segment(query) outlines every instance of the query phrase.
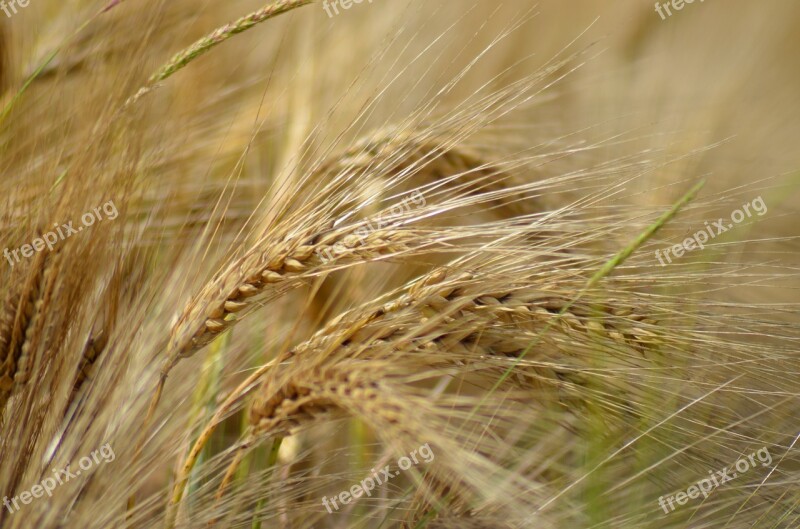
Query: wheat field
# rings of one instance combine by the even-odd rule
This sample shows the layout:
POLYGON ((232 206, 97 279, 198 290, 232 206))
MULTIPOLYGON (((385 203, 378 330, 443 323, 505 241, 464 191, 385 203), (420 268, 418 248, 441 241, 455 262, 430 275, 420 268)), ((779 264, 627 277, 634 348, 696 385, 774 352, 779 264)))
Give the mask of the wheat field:
POLYGON ((0 515, 0 528, 482 529, 800 528, 800 240, 800 71, 797 58, 800 5, 790 1, 588 0, 325 0, 5 0, 0 3, 0 515))

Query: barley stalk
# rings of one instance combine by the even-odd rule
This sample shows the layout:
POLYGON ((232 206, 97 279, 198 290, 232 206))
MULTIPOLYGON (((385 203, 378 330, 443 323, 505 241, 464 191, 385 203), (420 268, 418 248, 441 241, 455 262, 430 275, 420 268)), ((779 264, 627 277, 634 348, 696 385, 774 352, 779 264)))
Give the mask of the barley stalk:
MULTIPOLYGON (((521 355, 533 336, 567 306, 567 310, 558 325, 559 337, 546 337, 547 346, 556 352, 552 356, 575 356, 577 344, 584 342, 596 345, 598 339, 643 356, 653 347, 664 343, 664 338, 656 335, 657 321, 641 307, 620 300, 608 299, 601 305, 583 302, 568 306, 571 298, 562 280, 556 289, 550 277, 543 281, 522 281, 513 288, 502 284, 487 273, 455 268, 440 268, 413 283, 405 294, 383 304, 370 304, 340 315, 308 341, 287 352, 280 360, 287 361, 297 358, 306 363, 324 354, 325 361, 334 358, 376 358, 380 355, 392 355, 399 351, 418 352, 409 358, 433 367, 458 361, 465 362, 480 358, 515 358, 521 355)), ((580 282, 571 281, 577 287, 580 282)))
POLYGON ((183 495, 190 474, 200 455, 202 450, 213 434, 221 421, 236 403, 255 387, 255 383, 267 372, 273 367, 274 363, 270 362, 258 369, 236 388, 231 393, 224 402, 219 405, 205 427, 198 436, 187 456, 176 479, 171 504, 179 503, 183 495))
MULTIPOLYGON (((370 392, 378 389, 373 373, 371 378, 353 368, 351 359, 369 360, 370 364, 385 361, 400 351, 404 356, 420 349, 419 361, 429 368, 443 365, 434 354, 454 350, 457 358, 469 361, 471 356, 514 356, 522 351, 530 340, 529 335, 518 331, 532 324, 537 327, 554 317, 554 312, 569 302, 569 297, 534 289, 521 289, 504 293, 486 290, 487 279, 462 271, 452 272, 449 279, 446 269, 439 269, 415 283, 408 294, 379 308, 353 312, 336 319, 310 341, 287 353, 280 361, 290 361, 300 354, 303 367, 299 372, 286 368, 287 374, 274 373, 267 379, 250 409, 253 431, 241 445, 222 481, 219 494, 225 489, 242 457, 242 452, 252 445, 256 438, 291 435, 295 428, 347 407, 337 397, 369 402, 378 398, 370 392), (510 324, 506 331, 494 334, 484 331, 488 323, 499 320, 510 324), (425 344, 433 346, 419 348, 411 342, 410 331, 425 335, 425 344), (430 331, 430 322, 442 326, 441 331, 430 331), (443 325, 446 318, 454 323, 450 326, 443 325), (392 345, 384 350, 380 344, 392 345), (361 355, 367 346, 370 352, 361 355)), ((575 338, 596 338, 600 335, 631 348, 654 342, 647 331, 626 329, 626 335, 616 326, 585 319, 594 312, 590 306, 572 305, 572 318, 565 320, 561 354, 574 353, 575 338)), ((175 489, 173 506, 182 498, 181 489, 175 489)), ((617 308, 618 312, 632 313, 632 310, 617 308)), ((379 413, 388 414, 385 402, 382 409, 379 413)), ((399 413, 390 423, 400 422, 399 413)), ((195 462, 190 461, 184 472, 195 462)))
MULTIPOLYGON (((529 281, 512 288, 488 274, 489 262, 482 273, 466 271, 469 267, 437 269, 411 284, 406 293, 386 303, 371 304, 338 316, 312 338, 276 359, 276 363, 299 362, 306 366, 317 365, 321 368, 353 359, 380 361, 401 353, 404 362, 413 362, 432 368, 495 358, 514 358, 524 350, 537 330, 543 328, 570 299, 570 295, 553 289, 553 278, 547 278, 541 286, 529 281)), ((553 352, 538 360, 537 376, 554 384, 574 376, 573 369, 555 366, 564 365, 562 355, 576 356, 575 344, 583 342, 596 347, 600 338, 616 345, 618 356, 622 348, 630 353, 623 360, 629 363, 661 340, 650 330, 657 322, 635 314, 641 310, 610 299, 601 307, 602 315, 598 315, 598 306, 585 303, 575 304, 561 323, 558 337, 549 338, 547 343, 553 352)), ((263 375, 272 374, 259 393, 271 395, 270 399, 252 404, 251 413, 254 417, 267 416, 277 423, 295 420, 306 404, 293 400, 300 392, 288 381, 285 389, 269 390, 282 376, 274 368, 258 370, 263 375), (284 405, 289 407, 276 415, 275 408, 284 405)), ((180 484, 184 481, 196 461, 197 456, 222 414, 228 409, 227 405, 221 407, 198 440, 185 463, 180 484)), ((267 425, 266 429, 277 435, 288 435, 289 431, 267 425)), ((228 402, 244 396, 241 392, 234 392, 228 402)), ((178 502, 183 492, 176 492, 173 502, 178 502)))
MULTIPOLYGON (((280 417, 275 417, 276 425, 282 420, 297 420, 296 416, 299 410, 305 406, 305 414, 311 413, 312 407, 318 414, 330 410, 333 403, 330 399, 330 393, 332 387, 345 381, 349 386, 358 390, 378 387, 369 377, 369 371, 358 371, 351 369, 346 375, 340 367, 332 367, 314 373, 314 377, 307 379, 308 384, 322 383, 320 391, 313 394, 311 390, 306 391, 305 386, 299 390, 306 397, 302 403, 294 405, 286 398, 284 414, 280 417)), ((190 455, 183 472, 175 484, 165 526, 170 529, 174 526, 177 507, 183 497, 183 493, 189 473, 196 458, 190 455)), ((223 491, 226 484, 232 479, 237 466, 241 462, 244 450, 251 446, 254 436, 248 433, 234 455, 234 461, 225 474, 221 487, 223 491)), ((290 386, 287 391, 291 392, 294 386, 290 386)), ((261 432, 263 428, 258 428, 255 433, 261 432)), ((220 416, 218 411, 214 417, 220 416)), ((278 433, 274 430, 268 433, 278 433)), ((270 428, 266 424, 264 428, 270 428)), ((199 448, 197 442, 195 446, 199 448)))
MULTIPOLYGON (((257 441, 295 433, 297 429, 311 423, 343 415, 358 416, 389 445, 399 450, 401 446, 411 446, 427 438, 440 456, 440 464, 452 471, 441 475, 447 481, 452 492, 466 500, 482 493, 484 484, 479 483, 497 468, 481 455, 464 451, 459 442, 434 432, 444 432, 447 424, 460 420, 457 405, 449 401, 441 404, 431 403, 428 396, 414 394, 402 373, 408 373, 411 378, 417 380, 418 369, 404 362, 402 355, 396 358, 343 360, 336 362, 304 362, 298 369, 269 377, 256 395, 250 410, 251 431, 240 449, 244 450, 257 441), (459 472, 451 472, 468 462, 478 469, 473 479, 462 478, 459 472)), ((508 400, 508 409, 495 415, 496 424, 514 421, 513 402, 508 400)), ((499 487, 513 489, 516 485, 512 480, 499 487)), ((430 377, 436 370, 427 371, 430 377)), ((240 459, 234 457, 233 465, 240 459)), ((523 487, 532 485, 527 481, 523 487)))
MULTIPOLYGON (((419 248, 437 248, 436 232, 432 231, 426 235, 407 228, 387 228, 370 231, 364 238, 356 235, 359 230, 373 225, 366 220, 335 226, 333 221, 326 221, 282 237, 271 237, 260 243, 267 251, 254 253, 232 263, 222 274, 203 289, 187 307, 173 330, 167 361, 162 374, 166 375, 180 358, 189 357, 231 327, 255 305, 268 296, 301 285, 305 279, 342 266, 388 256, 411 253, 419 248), (323 258, 342 248, 348 248, 347 253, 327 263, 323 258)), ((499 180, 489 179, 504 174, 500 168, 482 161, 478 156, 461 147, 430 140, 420 141, 405 134, 395 138, 388 136, 363 140, 344 154, 336 156, 315 171, 316 180, 331 175, 365 176, 361 172, 375 172, 389 179, 416 177, 423 181, 435 181, 446 175, 464 177, 468 183, 477 180, 477 186, 491 186, 502 190, 504 177, 499 180)), ((450 239, 459 239, 458 232, 454 232, 450 239)))
POLYGON ((177 359, 191 356, 212 340, 235 324, 231 316, 237 314, 241 317, 266 295, 304 284, 303 280, 318 274, 323 270, 337 268, 350 261, 360 262, 378 257, 408 252, 412 248, 411 243, 419 238, 409 230, 382 230, 370 233, 365 239, 358 239, 353 233, 361 224, 315 233, 317 230, 308 230, 305 235, 294 240, 281 242, 272 246, 268 252, 248 258, 232 266, 200 295, 199 299, 207 299, 214 291, 228 294, 220 301, 196 303, 186 311, 173 332, 173 343, 167 365, 167 371, 172 368, 177 359), (339 259, 325 263, 320 256, 331 253, 335 245, 341 244, 351 250, 339 259))
POLYGON ((587 293, 600 282, 607 277, 666 224, 676 216, 687 204, 693 200, 705 184, 706 180, 702 179, 693 186, 653 223, 649 226, 632 241, 610 259, 604 263, 602 267, 589 278, 585 285, 572 300, 563 306, 556 316, 528 346, 519 356, 517 362, 508 368, 501 378, 497 381, 493 389, 497 388, 511 373, 517 364, 522 361, 529 351, 540 342, 543 336, 554 324, 558 323, 558 319, 568 313, 571 306, 576 303, 587 293))
POLYGON ((315 0, 280 0, 259 10, 255 11, 217 29, 176 54, 150 77, 145 85, 133 96, 126 101, 125 106, 132 105, 155 88, 158 83, 167 79, 196 59, 237 34, 244 32, 269 19, 313 2, 315 0))
POLYGON ((85 383, 93 378, 98 360, 108 344, 108 331, 100 330, 90 335, 85 345, 78 368, 76 379, 71 393, 70 403, 74 402, 79 395, 85 383))
POLYGON ((20 287, 19 291, 15 291, 12 285, 0 319, 0 356, 3 360, 0 373, 0 415, 3 415, 3 410, 9 397, 24 384, 30 369, 31 360, 30 356, 31 340, 36 333, 32 329, 34 320, 38 320, 43 307, 42 293, 47 284, 51 284, 54 276, 48 273, 48 263, 49 259, 47 254, 38 254, 34 259, 23 279, 19 281, 20 287))
MULTIPOLYGON (((381 365, 377 363, 364 364, 345 362, 340 364, 320 366, 303 371, 303 375, 275 386, 268 385, 260 391, 250 411, 251 430, 239 446, 219 488, 218 497, 222 494, 242 459, 244 452, 259 439, 285 435, 300 425, 329 415, 338 411, 354 413, 366 418, 373 424, 381 424, 389 433, 385 435, 396 442, 400 439, 412 440, 421 434, 402 419, 412 413, 409 403, 399 397, 397 391, 387 387, 387 378, 381 375, 381 365)), ((181 500, 179 495, 173 498, 173 504, 181 500)))
MULTIPOLYGON (((456 13, 432 2, 355 8, 330 20, 308 0, 257 0, 233 15, 225 3, 152 2, 143 10, 124 0, 99 0, 74 24, 69 11, 4 1, 13 18, 0 19, 0 163, 5 189, 0 210, 0 276, 0 501, 0 527, 183 527, 480 529, 640 526, 657 516, 663 526, 779 527, 796 521, 797 445, 798 307, 791 295, 797 279, 792 136, 791 61, 780 61, 800 9, 771 7, 744 11, 738 28, 760 45, 718 68, 657 56, 655 13, 603 40, 602 50, 573 53, 608 30, 604 16, 578 36, 536 30, 575 13, 564 1, 544 10, 475 0, 456 13), (229 52, 261 30, 270 38, 254 57, 232 67, 220 86, 182 93, 183 104, 138 114, 139 106, 181 76, 214 76, 204 55, 229 52), (741 458, 753 468, 719 491, 660 516, 659 495, 672 506, 676 492, 741 458), (697 168, 715 175, 714 190, 664 236, 656 233, 692 200, 696 187, 659 219, 660 208, 697 168), (408 471, 364 494, 328 516, 326 499, 358 483, 371 466, 408 471), (124 208, 120 218, 88 230, 87 215, 108 195, 124 208), (404 468, 399 459, 426 442, 437 458, 404 468), (771 162, 763 166, 778 176, 748 174, 741 151, 771 162), (212 23, 161 57, 164 44, 196 26, 196 19, 212 23), (658 89, 670 74, 689 80, 680 94, 658 89), (403 196, 425 198, 382 226, 375 219, 410 204, 403 196), (744 460, 762 446, 771 448, 772 462, 744 460), (116 451, 113 461, 99 461, 95 451, 108 442, 116 451), (695 230, 710 235, 703 247, 682 241, 695 230), (723 101, 744 101, 750 111, 731 113, 723 101), (57 469, 82 470, 63 487, 57 469), (644 245, 671 250, 666 265, 644 245), (273 29, 292 26, 290 39, 273 38, 273 29), (40 490, 55 478, 59 488, 42 500, 40 490), (306 15, 276 20, 303 5, 306 15), (580 67, 575 84, 560 81, 580 67), (736 145, 709 144, 735 135, 736 145), (775 129, 767 142, 756 132, 775 129)), ((694 22, 669 21, 686 48, 724 58, 725 36, 700 12, 694 22)))
MULTIPOLYGON (((168 374, 180 359, 190 357, 222 333, 229 329, 255 306, 271 295, 279 295, 302 284, 307 279, 323 272, 383 257, 413 253, 422 249, 445 248, 446 244, 437 240, 436 232, 418 233, 410 229, 386 228, 370 231, 360 238, 356 233, 371 223, 362 221, 334 227, 332 220, 324 223, 316 223, 302 231, 294 231, 291 236, 272 237, 260 244, 268 248, 266 252, 256 252, 236 261, 201 291, 187 307, 174 327, 161 375, 147 417, 153 414, 168 374), (334 255, 340 248, 348 248, 347 252, 334 260, 328 261, 323 257, 334 255)), ((456 229, 448 234, 442 234, 441 239, 455 240, 462 237, 456 229)), ((475 232, 465 231, 462 235, 470 238, 475 232)))

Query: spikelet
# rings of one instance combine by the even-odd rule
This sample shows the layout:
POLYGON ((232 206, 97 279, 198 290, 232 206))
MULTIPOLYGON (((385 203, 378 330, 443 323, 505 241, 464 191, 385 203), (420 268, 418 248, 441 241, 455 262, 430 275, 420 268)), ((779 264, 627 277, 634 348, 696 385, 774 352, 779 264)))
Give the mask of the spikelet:
POLYGON ((52 295, 53 284, 57 275, 51 267, 51 255, 39 253, 35 256, 31 264, 23 270, 19 279, 20 289, 17 293, 12 285, 5 303, 0 321, 0 356, 3 360, 0 375, 0 416, 8 399, 15 392, 20 390, 27 382, 34 358, 30 355, 34 340, 40 339, 43 321, 42 311, 46 309, 52 295))

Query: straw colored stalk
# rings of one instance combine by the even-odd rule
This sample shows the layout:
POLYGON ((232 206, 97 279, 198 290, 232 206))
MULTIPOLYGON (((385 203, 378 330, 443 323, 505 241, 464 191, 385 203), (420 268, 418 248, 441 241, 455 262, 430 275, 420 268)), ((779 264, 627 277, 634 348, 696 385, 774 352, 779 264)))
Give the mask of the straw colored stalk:
POLYGON ((359 224, 332 229, 327 232, 312 229, 291 239, 286 239, 269 245, 269 251, 259 255, 251 255, 236 262, 202 291, 187 309, 173 330, 172 343, 164 374, 172 368, 178 359, 191 356, 219 335, 234 325, 237 320, 230 317, 235 314, 242 316, 269 294, 281 293, 303 284, 305 280, 327 270, 333 270, 349 262, 361 262, 379 257, 399 254, 410 251, 421 237, 411 230, 385 229, 369 233, 363 240, 353 233, 363 225, 359 224), (336 249, 347 248, 347 252, 334 261, 324 262, 320 255, 334 254, 334 246, 339 244, 336 249))
MULTIPOLYGON (((308 175, 295 191, 302 191, 309 203, 268 232, 246 256, 229 264, 222 273, 193 298, 174 327, 165 362, 149 414, 159 399, 165 378, 179 359, 190 356, 235 324, 234 314, 244 313, 268 294, 287 290, 302 284, 305 278, 338 268, 348 259, 355 263, 437 245, 436 234, 431 233, 426 237, 414 237, 409 231, 391 232, 381 230, 369 233, 364 241, 355 234, 366 223, 351 223, 335 226, 334 213, 348 214, 359 211, 357 198, 378 183, 387 191, 414 177, 432 181, 453 169, 455 159, 460 173, 448 176, 447 184, 454 183, 451 201, 442 201, 437 211, 430 207, 425 210, 429 215, 468 205, 475 205, 513 196, 517 198, 538 184, 528 184, 522 189, 508 189, 502 183, 506 177, 499 172, 498 168, 460 150, 457 146, 478 129, 519 103, 520 93, 530 89, 546 76, 546 72, 539 72, 514 89, 503 90, 483 101, 475 102, 449 119, 446 125, 429 124, 410 127, 395 140, 369 138, 340 158, 323 164, 308 175), (337 242, 352 250, 342 259, 322 264, 317 256, 333 250, 337 242), (493 185, 500 190, 474 196, 475 189, 497 174, 493 185), (413 162, 407 165, 401 161, 410 155, 413 162), (332 179, 319 179, 323 174, 334 174, 332 179), (356 152, 367 157, 354 161, 356 152), (468 182, 477 175, 477 184, 468 182)), ((444 235, 443 239, 453 241, 457 235, 444 235)), ((409 222, 417 216, 411 215, 404 219, 409 222)), ((291 195, 299 201, 304 197, 291 195)))
MULTIPOLYGON (((465 264, 474 264, 480 253, 458 260, 454 270, 440 268, 412 285, 407 293, 390 303, 343 315, 308 342, 289 352, 283 360, 302 354, 302 362, 290 362, 286 368, 268 376, 250 409, 252 432, 244 441, 222 483, 223 490, 242 454, 256 439, 290 435, 299 427, 328 417, 338 411, 358 415, 389 439, 413 438, 413 432, 395 424, 413 417, 421 423, 424 406, 421 402, 413 412, 398 413, 393 399, 404 392, 396 383, 386 387, 386 377, 375 366, 390 365, 416 372, 452 365, 510 356, 521 361, 536 343, 536 356, 522 367, 532 368, 535 381, 559 387, 566 378, 575 387, 586 383, 580 376, 580 370, 601 367, 645 368, 654 365, 651 350, 666 343, 644 326, 657 327, 657 322, 638 315, 643 309, 611 298, 602 303, 587 298, 588 288, 605 278, 692 196, 696 187, 636 240, 595 272, 588 281, 574 276, 545 275, 537 282, 522 274, 511 286, 504 280, 512 271, 521 272, 527 264, 525 254, 508 259, 504 266, 491 257, 476 265, 483 273, 467 271, 465 264), (365 367, 363 378, 356 366, 365 367)), ((466 420, 474 418, 475 413, 518 362, 508 369, 466 420)), ((181 501, 183 486, 174 490, 173 505, 181 501)), ((437 431, 427 424, 427 431, 437 431)), ((402 402, 408 404, 407 394, 402 402)))
POLYGON ((0 417, 6 404, 12 394, 20 390, 27 380, 33 360, 30 355, 34 340, 41 338, 42 313, 48 307, 57 274, 52 263, 53 255, 45 253, 37 253, 32 262, 18 282, 12 282, 0 318, 0 398, 0 417), (15 284, 19 284, 19 289, 15 291, 15 284))
POLYGON ((481 236, 480 230, 474 228, 450 229, 446 231, 416 229, 398 225, 418 218, 413 213, 396 218, 390 226, 370 231, 372 224, 368 219, 334 227, 334 221, 314 225, 301 231, 294 231, 291 236, 270 237, 258 245, 268 249, 262 252, 253 252, 229 265, 225 271, 203 289, 187 307, 173 329, 168 355, 162 375, 166 376, 180 358, 190 357, 216 337, 234 325, 239 318, 271 295, 279 295, 322 273, 381 258, 450 249, 451 243, 481 236))
MULTIPOLYGON (((569 301, 568 297, 544 290, 522 288, 503 293, 489 292, 479 287, 492 283, 488 278, 461 271, 455 272, 448 281, 447 269, 440 269, 415 284, 408 294, 393 302, 361 312, 357 311, 337 319, 314 337, 279 360, 287 367, 270 371, 250 409, 252 435, 241 446, 220 487, 221 492, 226 487, 243 452, 258 439, 290 435, 299 427, 345 412, 370 415, 353 402, 374 401, 381 395, 396 395, 399 389, 381 388, 373 368, 360 372, 352 366, 377 366, 399 362, 407 369, 417 372, 423 365, 427 370, 467 363, 476 363, 492 357, 519 356, 535 335, 530 328, 540 329, 569 301), (299 355, 303 358, 298 362, 286 362, 299 355), (499 329, 490 328, 500 322, 499 329)), ((602 339, 612 341, 610 350, 623 355, 622 362, 629 366, 638 359, 641 364, 644 348, 654 341, 652 333, 636 327, 637 320, 629 317, 634 310, 617 308, 616 313, 633 322, 633 327, 611 322, 597 323, 595 309, 583 304, 573 304, 566 318, 543 343, 551 349, 550 358, 536 362, 535 380, 546 379, 550 385, 559 385, 579 368, 575 366, 559 372, 558 364, 564 364, 563 358, 589 352, 602 339)), ((392 424, 401 417, 392 406, 382 402, 374 412, 392 424)), ((188 461, 183 470, 187 476, 195 461, 188 461)), ((173 501, 179 502, 183 491, 177 489, 173 501)), ((399 431, 392 433, 399 438, 412 433, 399 431)))
MULTIPOLYGON (((420 238, 410 231, 382 230, 370 233, 363 241, 353 235, 353 226, 333 230, 320 236, 309 235, 313 244, 302 244, 303 238, 288 240, 283 243, 270 246, 271 251, 263 256, 252 256, 237 263, 201 292, 199 299, 208 298, 217 292, 230 293, 218 301, 200 305, 200 301, 189 307, 173 330, 172 344, 147 415, 148 419, 153 415, 168 373, 181 358, 190 356, 235 323, 238 319, 228 319, 230 314, 244 315, 255 303, 271 294, 279 294, 289 289, 303 284, 303 280, 327 269, 331 270, 341 267, 342 263, 359 262, 384 255, 391 255, 411 250, 410 241, 416 241, 420 238), (351 251, 332 262, 323 263, 317 252, 329 251, 339 241, 351 251)), ((199 455, 199 449, 189 454, 188 465, 192 466, 193 455, 199 455)), ((214 430, 208 430, 197 442, 202 443, 214 430)), ((425 235, 424 241, 431 240, 425 235)))
MULTIPOLYGON (((372 198, 374 194, 419 197, 444 204, 449 198, 453 204, 459 201, 459 218, 438 214, 425 224, 435 222, 440 225, 462 224, 465 215, 480 219, 490 217, 508 219, 542 210, 541 201, 525 195, 537 192, 530 183, 521 185, 517 192, 512 191, 516 176, 516 166, 524 164, 524 160, 500 162, 470 146, 467 140, 457 141, 461 136, 458 131, 433 124, 426 126, 397 126, 385 127, 365 136, 348 149, 331 157, 314 171, 314 180, 323 182, 352 181, 363 188, 364 198, 372 198), (368 187, 359 183, 373 180, 374 184, 368 187)), ((311 307, 320 319, 325 317, 329 300, 334 296, 330 282, 325 282, 311 307)))
MULTIPOLYGON (((250 415, 252 429, 245 436, 220 487, 220 491, 224 491, 243 452, 262 440, 287 435, 302 426, 347 415, 359 417, 398 453, 427 442, 436 455, 436 465, 418 471, 437 476, 436 480, 445 480, 453 494, 466 500, 483 496, 487 489, 486 479, 504 471, 483 455, 463 449, 460 440, 450 437, 457 434, 463 413, 474 406, 474 399, 464 399, 459 405, 452 402, 440 405, 432 401, 428 395, 415 392, 409 383, 409 378, 418 376, 406 367, 393 361, 363 360, 346 360, 341 362, 302 368, 270 381, 257 393, 250 415), (464 466, 468 466, 476 472, 463 473, 464 466)), ((508 493, 533 486, 526 477, 516 476, 498 486, 508 493)), ((492 410, 497 424, 509 424, 514 421, 512 410, 516 410, 515 403, 509 400, 507 408, 499 412, 492 410)), ((176 489, 173 498, 173 509, 182 497, 182 489, 176 489)), ((465 427, 466 433, 479 425, 475 423, 465 427)), ((426 481, 418 483, 427 489, 426 481)))
MULTIPOLYGON (((539 332, 569 304, 571 296, 564 281, 551 278, 519 280, 517 286, 510 286, 489 274, 455 268, 440 268, 414 283, 405 294, 383 304, 372 303, 340 315, 308 341, 287 352, 280 360, 285 362, 298 357, 304 362, 315 361, 328 362, 343 358, 370 358, 415 353, 404 360, 436 367, 520 356, 539 332)), ((664 344, 666 340, 656 332, 657 322, 642 305, 618 299, 609 299, 600 304, 583 301, 571 305, 550 333, 544 335, 535 360, 528 360, 529 365, 549 366, 550 379, 556 380, 565 374, 553 370, 568 363, 564 359, 575 358, 602 344, 613 352, 618 361, 629 366, 646 357, 655 346, 664 344)), ((573 279, 573 286, 577 289, 581 283, 573 279)))
MULTIPOLYGON (((172 331, 165 361, 145 420, 146 424, 154 414, 169 373, 181 358, 190 357, 232 326, 256 306, 303 284, 316 275, 356 264, 399 255, 407 256, 434 250, 452 250, 452 242, 480 238, 489 232, 473 228, 450 228, 446 231, 412 229, 407 224, 423 219, 433 211, 437 213, 458 207, 459 195, 435 209, 429 205, 414 212, 404 212, 393 218, 388 227, 368 220, 354 220, 337 225, 333 213, 346 214, 357 209, 356 194, 341 186, 354 180, 363 189, 367 189, 372 180, 351 171, 343 171, 333 177, 321 192, 310 191, 309 202, 287 218, 276 221, 277 225, 243 257, 236 260, 201 290, 187 306, 172 331)), ((384 179, 384 184, 394 185, 416 174, 435 170, 442 152, 458 151, 451 144, 443 143, 436 147, 430 145, 426 154, 399 174, 384 179)), ((382 155, 401 159, 406 153, 401 144, 382 155)), ((480 195, 468 198, 468 202, 474 204, 490 200, 480 195)), ((384 174, 388 169, 379 163, 375 174, 384 174)), ((508 194, 518 195, 519 191, 507 190, 508 194)), ((474 169, 479 170, 487 164, 479 164, 474 169)), ((325 173, 324 167, 313 174, 325 173)), ((470 159, 470 163, 478 164, 478 159, 470 159)))
MULTIPOLYGON (((506 266, 497 266, 492 258, 477 264, 468 258, 450 267, 437 269, 411 284, 404 293, 385 303, 374 302, 342 314, 307 341, 288 351, 274 361, 273 367, 260 369, 264 379, 260 393, 272 395, 267 401, 252 404, 252 417, 265 417, 275 424, 298 425, 307 422, 298 416, 275 414, 275 410, 300 395, 289 378, 297 374, 296 365, 308 369, 356 359, 375 361, 398 359, 406 365, 429 369, 471 364, 480 370, 491 369, 496 372, 511 358, 519 356, 570 300, 571 294, 555 287, 566 288, 571 282, 575 289, 582 284, 577 278, 567 279, 552 274, 536 281, 536 268, 527 271, 530 277, 521 276, 516 286, 510 287, 503 278, 515 269, 528 267, 526 258, 506 255, 506 266), (273 389, 282 383, 287 385, 285 389, 273 389)), ((526 361, 531 379, 526 385, 561 387, 566 379, 580 382, 581 355, 596 355, 599 345, 608 353, 606 363, 613 359, 623 365, 645 364, 649 346, 663 342, 653 331, 656 321, 640 315, 645 311, 634 304, 611 299, 601 306, 583 302, 573 304, 557 326, 544 337, 535 359, 526 361), (569 366, 570 357, 575 365, 569 366)), ((201 449, 227 407, 222 406, 198 440, 184 466, 184 474, 188 475, 201 449)), ((239 399, 244 393, 233 392, 229 400, 239 399)), ((275 436, 289 433, 276 427, 275 436)), ((286 409, 301 409, 294 404, 288 403, 286 409)), ((479 251, 471 256, 486 259, 479 251)))
MULTIPOLYGON (((222 491, 233 475, 244 451, 261 438, 279 436, 286 433, 294 427, 312 420, 326 418, 339 411, 347 411, 366 418, 374 424, 378 421, 390 440, 404 439, 411 444, 425 433, 403 418, 410 417, 416 406, 408 396, 400 398, 397 390, 389 387, 388 366, 375 362, 347 362, 335 365, 320 366, 304 371, 296 382, 281 384, 274 394, 259 393, 251 410, 251 431, 240 444, 231 466, 223 478, 222 491), (272 406, 276 395, 280 395, 279 402, 272 406)), ((177 504, 181 501, 192 465, 185 465, 174 487, 167 527, 172 527, 177 504)))
POLYGON ((265 21, 297 8, 313 2, 315 0, 280 0, 240 18, 217 29, 176 54, 150 77, 145 85, 124 104, 127 106, 133 104, 156 87, 157 83, 165 80, 198 58, 237 34, 244 32, 265 21))

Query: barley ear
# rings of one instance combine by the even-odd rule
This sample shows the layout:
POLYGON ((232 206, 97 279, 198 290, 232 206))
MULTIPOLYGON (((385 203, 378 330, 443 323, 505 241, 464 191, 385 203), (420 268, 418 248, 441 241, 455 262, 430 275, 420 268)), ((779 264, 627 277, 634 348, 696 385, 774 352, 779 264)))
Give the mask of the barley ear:
POLYGON ((296 8, 301 7, 315 0, 279 0, 279 1, 251 13, 233 22, 220 27, 175 55, 149 78, 146 84, 133 96, 127 100, 124 106, 126 107, 135 103, 142 97, 154 89, 158 83, 167 79, 196 59, 235 35, 248 30, 260 23, 296 8))

